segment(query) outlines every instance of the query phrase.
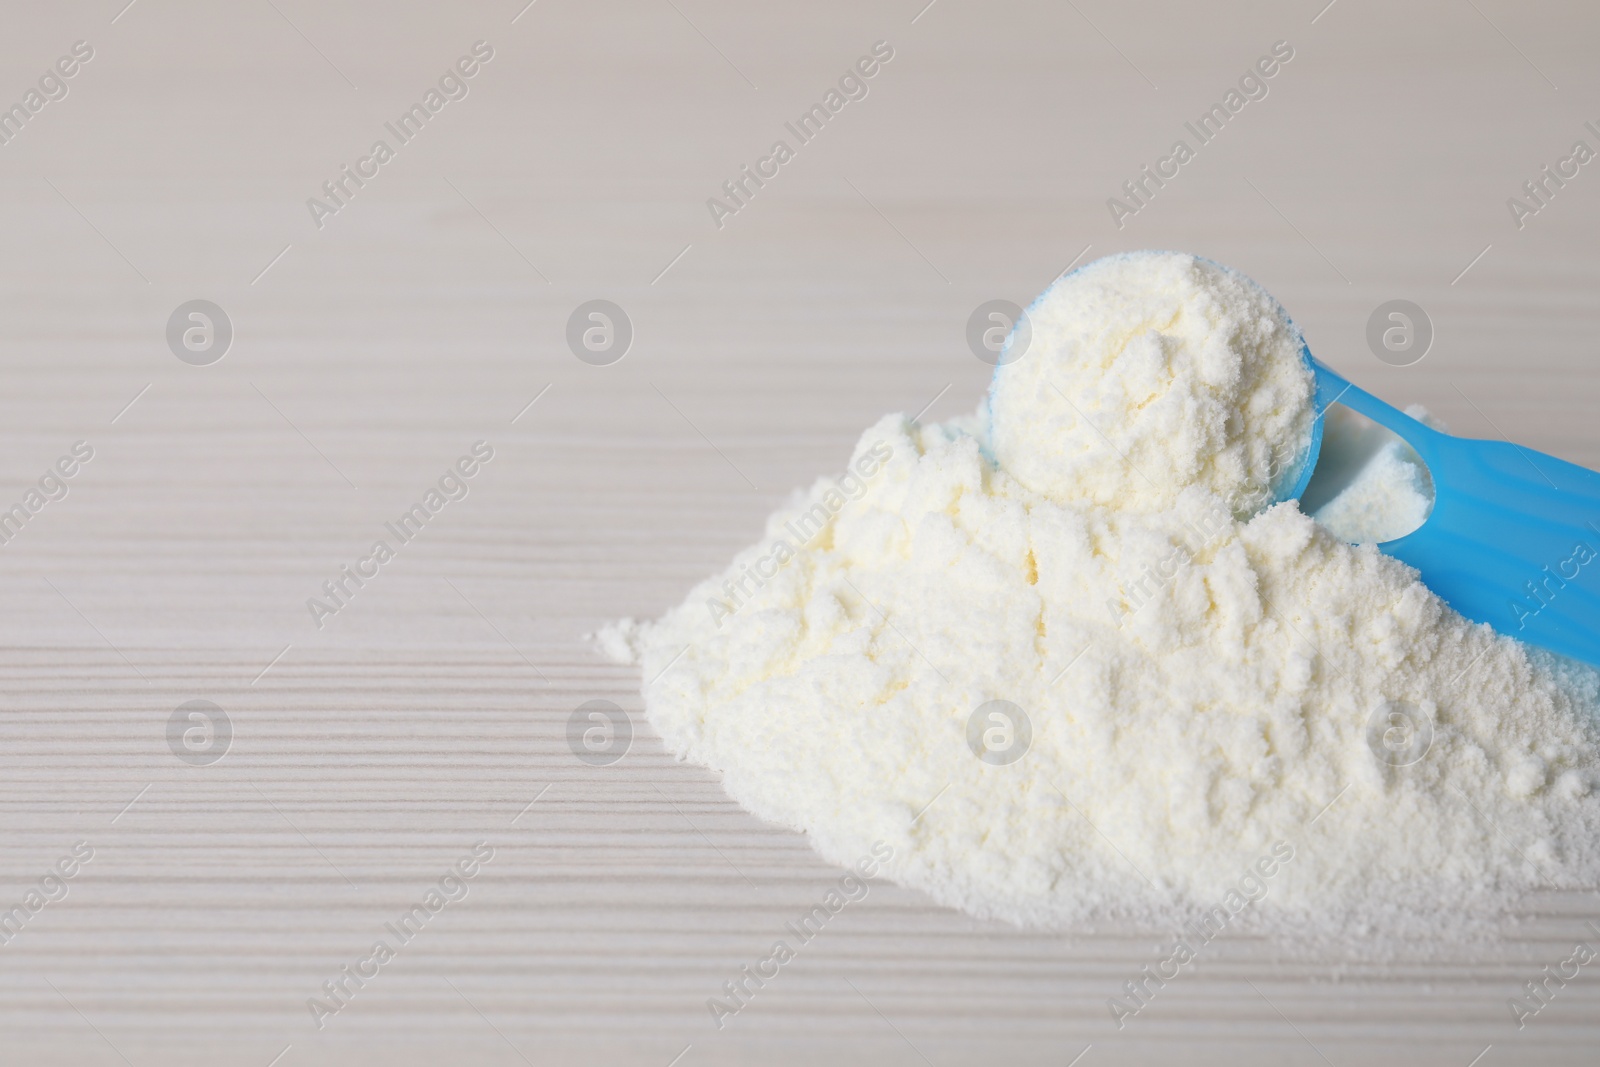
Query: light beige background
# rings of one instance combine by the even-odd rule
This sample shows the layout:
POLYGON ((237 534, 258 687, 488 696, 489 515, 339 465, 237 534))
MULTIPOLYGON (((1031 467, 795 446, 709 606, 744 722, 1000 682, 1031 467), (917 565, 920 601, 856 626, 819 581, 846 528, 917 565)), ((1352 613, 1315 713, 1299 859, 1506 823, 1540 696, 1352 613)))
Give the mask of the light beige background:
POLYGON ((670 759, 643 720, 623 762, 592 769, 568 752, 565 722, 581 701, 607 697, 638 713, 638 678, 597 658, 582 636, 613 616, 657 614, 748 541, 781 494, 842 463, 858 432, 886 410, 969 411, 987 376, 962 339, 968 313, 996 296, 1024 303, 1076 257, 1149 246, 1193 250, 1246 270, 1283 299, 1322 359, 1395 402, 1423 401, 1463 433, 1511 438, 1594 466, 1600 164, 1591 164, 1519 232, 1504 202, 1600 118, 1595 15, 1587 5, 1473 0, 1185 4, 893 2, 760 5, 684 0, 409 3, 291 0, 10 2, 0 37, 0 101, 11 102, 79 38, 96 57, 0 154, 0 503, 8 507, 76 439, 93 443, 94 461, 0 553, 0 908, 8 908, 78 839, 93 844, 94 861, 0 953, 0 1062, 34 1064, 622 1063, 1063 1064, 1200 1063, 1487 1065, 1593 1062, 1600 1039, 1600 978, 1586 971, 1519 1034, 1505 1000, 1585 935, 1583 900, 1538 898, 1515 939, 1387 968, 1241 940, 1224 941, 1120 1034, 1104 1005, 1163 931, 1028 932, 969 920, 888 884, 844 914, 722 1032, 704 1004, 836 878, 798 835, 759 824, 725 799, 714 776, 670 759), (319 632, 304 604, 478 438, 497 450, 470 490, 319 632), (479 878, 319 1033, 304 1003, 478 839, 498 850, 479 878), (455 102, 319 232, 304 202, 480 38, 496 55, 455 102), (1280 38, 1296 58, 1146 209, 1117 230, 1104 202, 1280 38), (831 125, 720 231, 703 203, 880 38, 896 56, 831 125), (1438 328, 1433 351, 1409 369, 1380 365, 1362 340, 1369 311, 1396 296, 1421 302, 1438 328), (638 334, 625 360, 604 369, 579 363, 562 338, 572 308, 600 296, 625 306, 638 334), (227 358, 204 369, 180 364, 163 342, 167 315, 197 296, 222 304, 238 331, 227 358), (237 734, 220 763, 191 768, 167 750, 167 717, 195 697, 221 704, 237 734))

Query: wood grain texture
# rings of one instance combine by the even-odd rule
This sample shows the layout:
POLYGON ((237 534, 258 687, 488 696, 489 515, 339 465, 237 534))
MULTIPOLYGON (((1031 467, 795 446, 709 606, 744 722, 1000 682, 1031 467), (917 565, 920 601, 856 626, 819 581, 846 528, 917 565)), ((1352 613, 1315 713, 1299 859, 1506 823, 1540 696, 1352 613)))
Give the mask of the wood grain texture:
POLYGON ((80 839, 95 858, 0 950, 0 1062, 24 1064, 848 1064, 1592 1064, 1600 1037, 1600 993, 1587 970, 1519 1033, 1505 1000, 1587 934, 1591 898, 1538 896, 1513 936, 1489 944, 1400 946, 1385 966, 1338 945, 1315 951, 1226 939, 1121 1032, 1104 1007, 1165 931, 1025 931, 973 921, 887 883, 841 915, 720 1032, 704 1005, 838 877, 796 834, 744 815, 706 772, 672 761, 642 718, 637 676, 601 660, 584 636, 613 617, 657 615, 757 534, 776 500, 841 463, 858 433, 887 410, 971 411, 988 376, 962 340, 967 314, 995 296, 1024 302, 1085 249, 1188 248, 1247 270, 1289 306, 1321 357, 1380 396, 1426 403, 1454 426, 1597 465, 1600 179, 1586 168, 1518 230, 1504 202, 1599 119, 1593 11, 1577 4, 1264 4, 824 4, 747 7, 715 0, 331 5, 73 1, 7 11, 0 100, 11 100, 79 38, 97 55, 0 153, 0 507, 17 500, 75 440, 92 442, 95 458, 0 551, 0 905, 9 909, 80 839), (704 204, 880 38, 897 50, 870 88, 719 230, 704 204), (480 38, 497 50, 469 87, 320 230, 304 203, 480 38), (1121 230, 1104 203, 1279 38, 1297 57, 1121 230), (305 605, 479 439, 496 450, 469 487, 319 630, 305 605), (479 840, 496 850, 479 875, 319 1031, 306 1005, 479 840), (1369 311, 1394 296, 1421 302, 1438 328, 1433 351, 1412 368, 1381 365, 1362 340, 1369 311), (626 359, 608 368, 579 363, 562 340, 572 308, 595 297, 622 304, 638 331, 626 359), (162 336, 169 313, 194 297, 219 302, 238 330, 227 358, 207 368, 179 363, 162 336), (611 767, 588 767, 567 748, 568 716, 597 697, 635 713, 632 750, 611 767), (168 717, 193 698, 222 706, 235 734, 220 762, 191 767, 168 750, 168 717))

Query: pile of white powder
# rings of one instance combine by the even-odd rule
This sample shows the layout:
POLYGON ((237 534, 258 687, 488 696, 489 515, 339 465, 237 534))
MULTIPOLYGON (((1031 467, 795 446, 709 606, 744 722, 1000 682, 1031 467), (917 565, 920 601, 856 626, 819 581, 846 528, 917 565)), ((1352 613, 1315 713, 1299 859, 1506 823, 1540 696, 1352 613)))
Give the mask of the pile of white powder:
MULTIPOLYGON (((1312 387, 1297 331, 1274 301, 1244 276, 1184 254, 1148 253, 1104 259, 1061 279, 1031 307, 1032 346, 1000 369, 979 415, 938 425, 888 415, 863 435, 841 476, 822 479, 771 517, 762 538, 657 623, 620 622, 600 634, 608 652, 641 664, 647 716, 673 753, 720 772, 730 795, 761 818, 805 832, 823 857, 848 866, 882 840, 894 848, 886 876, 975 915, 1052 926, 1121 916, 1166 923, 1217 905, 1250 871, 1274 870, 1239 921, 1282 930, 1427 930, 1499 915, 1530 887, 1592 885, 1600 873, 1599 676, 1462 620, 1395 559, 1335 537, 1289 502, 1263 508, 1309 444, 1312 387)), ((1392 505, 1406 478, 1369 466, 1340 492, 1355 540, 1415 505, 1392 505)))

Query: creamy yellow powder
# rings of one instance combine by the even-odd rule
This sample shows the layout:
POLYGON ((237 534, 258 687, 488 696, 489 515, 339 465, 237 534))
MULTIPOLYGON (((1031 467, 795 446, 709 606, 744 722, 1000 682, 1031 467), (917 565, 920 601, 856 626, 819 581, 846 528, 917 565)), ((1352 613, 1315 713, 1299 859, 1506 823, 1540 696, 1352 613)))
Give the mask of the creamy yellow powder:
POLYGON ((1295 852, 1242 920, 1283 930, 1426 929, 1499 914, 1530 886, 1592 885, 1600 871, 1600 739, 1596 732, 1597 676, 1459 618, 1394 558, 1334 538, 1288 502, 1251 515, 1270 493, 1272 450, 1299 448, 1308 427, 1309 393, 1295 330, 1253 283, 1193 258, 1151 253, 1094 265, 1057 285, 1035 308, 1035 348, 1000 373, 981 415, 932 426, 889 415, 863 435, 842 477, 824 479, 769 518, 764 536, 657 623, 619 623, 601 636, 613 653, 642 664, 647 715, 673 753, 721 772, 728 793, 760 817, 806 833, 822 856, 845 865, 881 840, 894 848, 887 875, 971 914, 1053 926, 1119 915, 1167 923, 1209 906, 1255 862, 1285 841, 1295 852))

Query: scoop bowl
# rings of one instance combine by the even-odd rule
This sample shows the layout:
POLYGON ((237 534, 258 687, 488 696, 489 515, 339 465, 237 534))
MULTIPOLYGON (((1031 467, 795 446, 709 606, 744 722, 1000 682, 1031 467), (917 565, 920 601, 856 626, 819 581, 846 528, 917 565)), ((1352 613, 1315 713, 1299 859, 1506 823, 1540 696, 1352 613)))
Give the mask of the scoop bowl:
POLYGON ((1600 473, 1511 442, 1462 438, 1431 428, 1346 380, 1306 352, 1306 358, 1315 376, 1315 418, 1311 444, 1300 468, 1286 474, 1284 499, 1298 499, 1308 484, 1321 450, 1323 414, 1337 402, 1380 424, 1407 442, 1428 468, 1436 491, 1429 517, 1415 531, 1377 546, 1384 552, 1416 568, 1425 584, 1465 618, 1492 626, 1496 631, 1600 667, 1600 473))

